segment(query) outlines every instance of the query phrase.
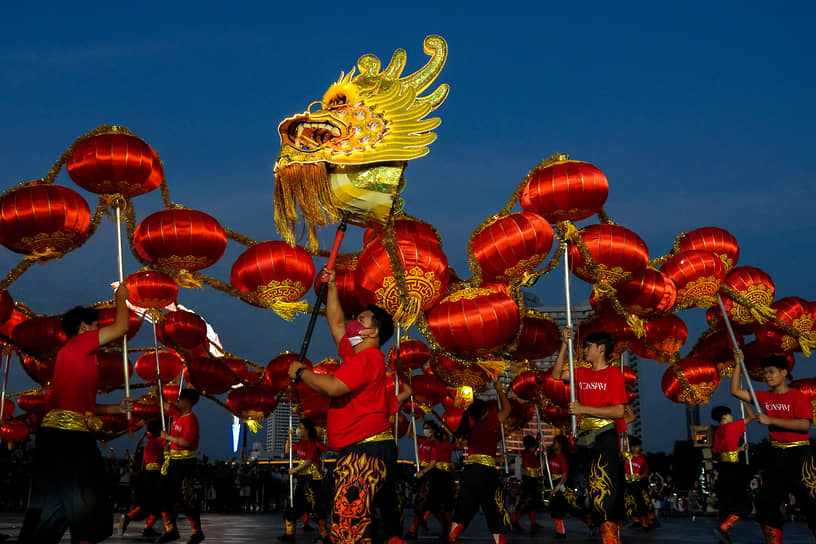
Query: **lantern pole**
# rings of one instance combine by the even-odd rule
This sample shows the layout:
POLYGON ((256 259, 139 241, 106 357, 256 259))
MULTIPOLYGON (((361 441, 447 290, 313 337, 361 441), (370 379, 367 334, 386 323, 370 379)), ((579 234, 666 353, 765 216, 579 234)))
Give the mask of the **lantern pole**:
MULTIPOLYGON (((116 216, 117 244, 117 253, 118 273, 120 285, 124 282, 123 265, 122 233, 121 224, 121 208, 125 199, 120 196, 113 204, 116 216)), ((129 371, 128 364, 127 331, 122 338, 123 372, 125 392, 125 397, 130 397, 129 371)), ((131 416, 129 409, 126 413, 127 420, 130 420, 131 416)))
MULTIPOLYGON (((505 473, 509 475, 509 462, 507 456, 507 447, 505 433, 505 428, 503 422, 500 422, 501 441, 503 457, 504 457, 504 463, 505 473)), ((501 397, 499 396, 497 399, 498 408, 500 412, 502 409, 501 397)), ((497 376, 497 380, 499 380, 500 387, 503 387, 503 385, 497 376)))
POLYGON ((413 394, 412 393, 410 397, 411 407, 411 417, 410 424, 412 428, 413 432, 412 433, 413 437, 415 460, 416 468, 416 472, 420 472, 420 463, 418 451, 418 442, 416 429, 415 424, 414 408, 415 409, 413 394))
POLYGON ((718 292, 717 298, 726 328, 729 334, 737 362, 741 366, 742 372, 745 378, 751 398, 758 413, 762 413, 762 411, 744 361, 744 358, 737 342, 730 320, 726 311, 720 294, 718 292))
MULTIPOLYGON (((569 244, 565 237, 564 242, 565 249, 564 254, 564 278, 566 306, 566 321, 567 327, 571 332, 573 327, 572 318, 572 308, 570 288, 570 274, 568 258, 569 258, 569 244)), ((568 338, 568 345, 569 376, 570 382, 570 402, 573 403, 577 401, 577 388, 575 382, 574 347, 572 338, 568 338)), ((571 423, 571 431, 573 438, 577 438, 577 416, 572 413, 570 417, 571 423)))
POLYGON ((546 450, 546 446, 543 442, 543 431, 541 419, 538 405, 536 405, 535 410, 538 432, 539 438, 541 441, 539 445, 540 448, 539 453, 539 462, 545 466, 550 489, 554 488, 551 470, 549 464, 548 454, 546 450))
POLYGON ((4 372, 2 387, 2 395, 0 395, 0 422, 2 422, 4 417, 4 411, 6 394, 9 371, 12 355, 12 350, 10 346, 7 346, 6 357, 6 364, 4 372))
MULTIPOLYGON (((750 465, 749 459, 749 455, 747 429, 747 424, 744 428, 743 438, 745 447, 745 461, 746 465, 750 465)), ((742 421, 746 420, 745 419, 745 409, 743 401, 740 400, 739 403, 742 421)))
MULTIPOLYGON (((397 398, 399 395, 399 376, 400 366, 401 324, 397 323, 395 347, 396 351, 394 361, 395 391, 394 393, 397 398)), ((399 451, 399 409, 394 418, 394 437, 397 448, 399 451)))
POLYGON ((157 376, 158 392, 162 430, 162 431, 166 431, 166 426, 164 410, 164 403, 162 385, 163 384, 160 367, 158 343, 157 336, 155 318, 151 320, 154 344, 154 351, 155 355, 157 376))

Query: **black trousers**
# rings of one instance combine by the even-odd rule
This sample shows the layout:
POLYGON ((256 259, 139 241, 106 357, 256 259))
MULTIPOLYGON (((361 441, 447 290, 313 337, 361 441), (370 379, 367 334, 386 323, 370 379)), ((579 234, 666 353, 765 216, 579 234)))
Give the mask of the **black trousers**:
POLYGON ((630 518, 646 516, 654 510, 647 490, 648 486, 647 480, 643 479, 625 483, 624 499, 626 515, 630 518))
POLYGON ((587 515, 582 505, 583 496, 579 496, 574 489, 568 487, 563 491, 556 491, 552 496, 550 502, 550 514, 553 519, 564 520, 568 514, 580 519, 582 519, 587 515))
POLYGON ((606 521, 619 522, 625 519, 623 498, 624 468, 619 452, 618 438, 615 429, 598 434, 595 439, 595 444, 590 447, 579 447, 577 455, 578 470, 582 472, 586 483, 590 514, 596 525, 606 521))
POLYGON ((541 479, 524 475, 522 478, 520 489, 520 496, 517 511, 526 512, 535 511, 541 503, 541 479))
POLYGON ((105 468, 93 434, 89 432, 73 431, 42 427, 37 431, 30 499, 17 542, 28 544, 47 544, 59 542, 66 530, 70 528, 72 542, 86 541, 99 542, 111 536, 113 528, 112 502, 105 484, 105 468))
POLYGON ((764 473, 762 479, 762 485, 759 490, 756 501, 756 518, 759 523, 781 529, 784 523, 784 517, 780 510, 780 506, 784 503, 789 493, 794 493, 798 503, 802 506, 807 518, 808 526, 812 531, 816 529, 816 461, 813 450, 809 445, 804 445, 790 448, 781 448, 773 450, 775 454, 771 463, 764 473))
POLYGON ((454 483, 453 476, 451 472, 434 468, 429 473, 430 478, 429 487, 429 498, 426 510, 436 514, 452 511, 454 503, 454 483))
POLYGON ((201 499, 200 492, 195 483, 197 472, 197 461, 194 457, 190 459, 170 459, 167 474, 163 479, 162 510, 169 513, 178 512, 191 516, 199 516, 201 509, 201 499))
POLYGON ((295 487, 292 507, 288 508, 285 513, 284 517, 287 521, 294 522, 305 513, 316 514, 321 518, 320 505, 320 497, 322 480, 316 480, 310 475, 297 475, 297 483, 295 487))
POLYGON ((133 504, 140 508, 139 516, 135 519, 142 519, 148 515, 154 515, 161 516, 162 508, 162 503, 161 499, 163 491, 162 475, 159 470, 146 470, 133 475, 133 492, 134 497, 133 504))
POLYGON ((744 517, 751 513, 752 507, 752 498, 747 487, 752 476, 748 466, 739 462, 721 462, 717 464, 717 478, 714 489, 719 501, 719 519, 721 523, 732 515, 744 517))
POLYGON ((490 532, 496 534, 504 534, 510 531, 511 525, 510 517, 504 504, 503 491, 500 484, 498 471, 494 468, 475 463, 466 465, 461 475, 460 488, 452 519, 463 526, 467 526, 481 507, 486 519, 490 532))
POLYGON ((415 482, 414 509, 416 515, 423 515, 425 512, 430 510, 431 494, 432 469, 422 477, 415 482))

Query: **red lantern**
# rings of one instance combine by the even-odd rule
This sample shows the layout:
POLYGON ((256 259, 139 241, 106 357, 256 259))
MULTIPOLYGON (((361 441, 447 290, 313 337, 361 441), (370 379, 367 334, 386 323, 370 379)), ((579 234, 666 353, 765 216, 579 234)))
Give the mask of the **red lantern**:
POLYGON ((159 187, 164 178, 164 171, 157 153, 140 138, 117 127, 112 127, 109 131, 80 139, 75 145, 71 155, 66 163, 67 172, 73 181, 90 192, 101 194, 119 193, 128 198, 147 193, 159 187))
POLYGON ((621 369, 624 377, 625 383, 627 387, 631 387, 637 380, 637 374, 633 368, 627 365, 623 365, 621 369))
POLYGON ((507 432, 512 433, 524 428, 535 416, 535 407, 532 403, 523 402, 516 398, 509 398, 510 409, 510 413, 504 424, 507 432))
MULTIPOLYGON (((800 297, 784 297, 772 303, 771 308, 776 311, 776 318, 802 333, 811 333, 816 331, 816 323, 813 305, 800 297)), ((771 348, 784 351, 802 351, 799 340, 778 327, 772 322, 768 322, 757 330, 756 336, 758 341, 771 348)))
POLYGON ((761 364, 764 360, 771 356, 780 356, 786 359, 789 365, 789 371, 793 371, 795 360, 793 353, 780 351, 757 340, 755 340, 745 345, 742 349, 744 358, 748 373, 752 380, 763 383, 764 379, 761 364))
POLYGON ((662 272, 650 267, 648 267, 632 274, 631 280, 618 288, 617 297, 622 306, 628 311, 642 316, 665 313, 674 306, 677 296, 677 288, 673 280, 662 272))
POLYGON ((411 383, 414 399, 417 403, 431 407, 435 406, 442 402, 447 393, 445 384, 437 376, 422 374, 413 377, 411 383))
POLYGON ((247 383, 251 383, 251 375, 246 363, 243 360, 230 357, 220 358, 221 362, 227 366, 234 374, 238 382, 247 383))
POLYGON ((19 311, 15 307, 8 318, 0 327, 0 334, 5 336, 11 338, 13 329, 19 324, 29 319, 29 316, 19 311))
POLYGON ((6 323, 6 322, 11 316, 14 309, 14 304, 13 300, 11 296, 6 289, 5 290, 0 291, 0 326, 6 323))
POLYGON ((190 349, 204 344, 206 340, 207 329, 206 322, 199 316, 192 312, 179 310, 172 312, 168 312, 159 323, 158 329, 160 329, 162 342, 171 346, 179 346, 190 349))
POLYGON ((180 388, 178 384, 166 384, 162 386, 162 393, 166 401, 174 404, 178 401, 180 394, 180 388))
POLYGON ((590 163, 572 160, 568 160, 566 156, 561 156, 556 162, 536 167, 529 176, 529 181, 521 193, 520 202, 523 209, 541 215, 552 223, 568 220, 575 221, 587 218, 596 213, 602 208, 607 198, 609 188, 607 179, 601 171, 590 163))
POLYGON ((28 393, 19 397, 18 402, 19 407, 25 412, 38 415, 44 415, 47 411, 47 399, 45 394, 41 393, 28 393))
POLYGON ((500 281, 508 281, 523 277, 537 268, 549 253, 553 243, 553 232, 548 222, 539 215, 529 212, 521 212, 495 218, 472 236, 471 246, 473 255, 481 269, 483 280, 487 282, 500 281))
POLYGON ((56 360, 54 359, 40 360, 26 356, 23 361, 23 368, 32 379, 41 384, 45 384, 51 381, 54 373, 56 360))
MULTIPOLYGON (((183 368, 183 360, 174 352, 163 350, 158 351, 159 369, 161 373, 163 383, 177 378, 183 368)), ((148 352, 139 357, 135 364, 135 373, 142 379, 148 382, 156 382, 157 378, 157 354, 154 352, 148 352)))
POLYGON ((90 226, 90 209, 86 201, 76 192, 65 187, 54 185, 39 185, 33 184, 14 189, 0 197, 0 244, 15 252, 32 255, 63 254, 78 246, 82 242, 90 226))
POLYGON ((162 308, 176 302, 178 294, 178 286, 175 280, 169 275, 156 271, 145 270, 132 274, 125 279, 125 283, 129 291, 128 301, 141 308, 162 308))
POLYGON ((437 354, 431 359, 431 369, 433 374, 449 386, 458 388, 464 386, 470 387, 476 390, 482 390, 497 377, 497 372, 485 368, 474 363, 468 366, 441 355, 437 354))
POLYGON ((213 217, 200 211, 176 208, 158 211, 145 218, 136 228, 133 237, 133 243, 139 255, 148 262, 155 263, 162 267, 177 271, 196 271, 210 266, 219 260, 225 251, 227 240, 225 231, 213 217))
POLYGON ((125 414, 102 414, 97 417, 102 421, 103 425, 102 429, 93 433, 98 440, 108 441, 118 436, 128 428, 128 421, 125 414))
MULTIPOLYGON (((290 379, 288 375, 288 370, 292 362, 298 361, 298 354, 289 351, 285 351, 271 360, 267 365, 265 372, 266 381, 275 389, 280 390, 286 387, 290 384, 290 379)), ((303 363, 308 367, 312 367, 312 363, 307 358, 303 363)))
POLYGON ((812 408, 812 419, 816 422, 816 377, 811 377, 793 381, 790 386, 800 391, 807 397, 811 404, 812 408))
POLYGON ((543 396, 543 390, 540 383, 543 379, 542 372, 535 370, 526 370, 518 373, 513 381, 511 386, 515 396, 523 400, 539 402, 543 396))
POLYGON ((679 252, 684 252, 694 250, 705 250, 714 254, 723 264, 727 274, 736 264, 739 257, 739 247, 736 238, 727 231, 717 227, 703 227, 689 232, 679 237, 676 243, 679 252))
MULTIPOLYGON (((335 263, 335 282, 337 287, 339 300, 344 313, 348 316, 356 315, 365 309, 365 305, 362 302, 356 291, 356 270, 358 263, 358 259, 356 255, 339 255, 335 263)), ((319 293, 321 283, 321 275, 317 273, 315 281, 315 294, 319 293)))
MULTIPOLYGON (((773 301, 775 290, 775 286, 769 275, 760 269, 747 266, 733 268, 722 283, 722 287, 728 287, 754 304, 765 306, 770 306, 773 301)), ((737 325, 751 325, 756 323, 756 317, 750 309, 737 303, 723 293, 722 300, 727 313, 732 322, 737 325)))
MULTIPOLYGON (((101 308, 98 310, 99 316, 99 329, 114 324, 116 312, 115 308, 101 308)), ((127 338, 132 339, 139 331, 141 324, 141 318, 134 312, 128 309, 128 323, 127 338)), ((121 345, 121 340, 119 339, 110 343, 109 345, 121 345)))
POLYGON ((18 324, 12 332, 11 338, 17 344, 39 359, 47 359, 55 357, 60 349, 67 341, 67 335, 63 332, 61 324, 61 316, 44 316, 42 317, 34 317, 18 324))
MULTIPOLYGON (((124 367, 122 353, 121 351, 115 351, 101 350, 97 352, 97 361, 99 372, 99 385, 100 389, 111 389, 121 387, 124 383, 124 367)), ((132 364, 128 360, 128 376, 132 375, 132 364)))
POLYGON ((541 413, 542 420, 549 423, 553 426, 558 427, 564 427, 570 424, 570 413, 564 408, 555 404, 551 405, 545 406, 541 413))
POLYGON ((646 333, 645 338, 646 343, 655 348, 647 347, 645 343, 638 339, 630 343, 630 349, 637 355, 644 358, 658 360, 661 356, 656 350, 671 355, 677 353, 684 345, 688 336, 688 329, 683 320, 673 314, 669 314, 646 323, 645 328, 646 333))
POLYGON ((13 401, 9 399, 5 399, 3 404, 3 408, 2 419, 7 419, 12 417, 15 411, 16 406, 13 401))
POLYGON ((452 407, 448 409, 444 412, 442 416, 442 420, 445 426, 452 431, 455 432, 458 428, 461 422, 462 417, 465 409, 452 407))
POLYGON ((25 423, 19 420, 9 420, 4 423, 0 429, 0 434, 3 440, 11 444, 18 442, 26 438, 29 433, 29 428, 25 423))
MULTIPOLYGON (((401 369, 419 369, 425 366, 430 358, 430 351, 427 345, 421 341, 407 338, 403 338, 400 343, 399 354, 399 365, 401 369)), ((396 356, 396 344, 388 351, 388 362, 390 368, 394 368, 396 356)))
MULTIPOLYGON (((631 281, 633 274, 645 268, 649 260, 648 248, 641 238, 630 230, 617 225, 604 224, 586 226, 578 232, 597 267, 597 281, 615 286, 631 281)), ((570 266, 576 276, 590 283, 596 282, 592 276, 577 245, 573 242, 570 246, 570 266)))
POLYGON ((204 394, 215 395, 219 395, 226 392, 238 381, 236 377, 229 367, 223 363, 220 359, 211 357, 195 358, 189 361, 187 367, 190 379, 190 383, 194 385, 196 389, 204 394))
POLYGON ((630 343, 636 339, 635 335, 625 319, 618 314, 610 311, 597 314, 593 314, 584 319, 579 325, 578 329, 579 333, 579 345, 583 345, 584 339, 590 334, 594 332, 605 332, 612 335, 616 343, 612 353, 607 355, 607 361, 614 361, 619 360, 620 356, 629 348, 630 343))
POLYGON ((686 390, 682 380, 678 377, 674 366, 667 369, 661 381, 661 387, 666 397, 674 402, 690 404, 706 404, 720 382, 720 374, 714 362, 698 358, 691 357, 678 362, 676 367, 682 374, 690 387, 695 393, 686 390))
POLYGON ((258 422, 262 421, 275 410, 277 403, 277 390, 267 385, 263 384, 239 387, 231 390, 226 401, 228 407, 242 419, 258 422))
MULTIPOLYGON (((331 398, 316 392, 307 387, 302 387, 298 390, 300 405, 300 413, 301 417, 311 419, 313 423, 318 426, 325 426, 326 422, 327 413, 331 403, 331 398)), ((312 371, 318 374, 329 374, 341 367, 341 362, 337 359, 329 357, 322 360, 312 367, 312 371)), ((392 386, 386 391, 393 391, 393 383, 392 386)))
POLYGON ((148 421, 159 418, 160 414, 160 408, 154 393, 148 393, 137 399, 134 403, 133 416, 139 420, 148 421))
POLYGON ((563 381, 559 378, 554 378, 552 374, 552 367, 541 374, 541 386, 546 397, 556 404, 562 406, 567 406, 570 401, 570 387, 568 382, 563 381))
MULTIPOLYGON (((718 365, 721 375, 731 375, 735 364, 730 336, 725 329, 708 330, 703 334, 692 349, 691 356, 714 362, 718 365)), ((741 348, 744 339, 739 335, 735 335, 741 348)))
POLYGON ((315 265, 310 255, 302 248, 298 246, 293 247, 282 241, 267 241, 252 246, 238 257, 231 269, 231 284, 242 292, 254 294, 268 307, 275 309, 281 303, 293 303, 302 297, 309 289, 315 276, 315 265))
MULTIPOLYGON (((418 219, 400 214, 394 216, 393 226, 395 235, 398 239, 406 235, 412 237, 423 240, 441 247, 441 239, 435 228, 429 224, 418 219)), ((366 246, 374 241, 381 241, 384 235, 384 230, 368 227, 364 233, 363 241, 363 245, 366 246)))
POLYGON ((488 355, 511 341, 518 330, 520 320, 518 307, 513 299, 507 295, 494 290, 481 287, 460 290, 446 297, 429 312, 428 325, 436 341, 446 350, 465 357, 488 355))
POLYGON ((397 421, 397 438, 401 438, 406 435, 408 428, 410 424, 408 419, 405 415, 398 411, 396 415, 397 421))
POLYGON ((556 322, 544 314, 528 310, 521 321, 521 330, 516 342, 510 346, 507 350, 512 358, 517 361, 539 359, 551 355, 559 348, 561 341, 559 328, 556 322))
POLYGON ((676 307, 682 309, 693 305, 701 308, 705 308, 717 304, 716 295, 725 277, 727 271, 721 260, 717 258, 715 254, 704 250, 690 250, 676 255, 664 264, 661 270, 675 282, 677 289, 676 307))

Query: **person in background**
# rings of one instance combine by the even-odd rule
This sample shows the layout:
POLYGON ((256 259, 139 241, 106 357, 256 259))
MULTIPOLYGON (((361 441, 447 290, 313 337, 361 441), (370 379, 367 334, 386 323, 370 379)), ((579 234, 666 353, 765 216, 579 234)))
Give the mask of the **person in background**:
POLYGON ((543 527, 536 522, 536 510, 541 502, 541 492, 542 470, 538 451, 540 443, 539 438, 527 434, 523 439, 524 450, 522 452, 522 477, 519 502, 512 518, 512 524, 515 529, 520 529, 519 521, 523 512, 528 512, 531 530, 537 530, 543 527))
MULTIPOLYGON (((719 502, 719 526, 713 530, 722 544, 731 544, 729 533, 738 520, 749 515, 752 509, 752 498, 748 490, 751 473, 748 466, 740 461, 739 452, 742 448, 739 443, 745 431, 746 419, 735 421, 730 408, 720 405, 712 409, 711 417, 719 425, 714 434, 712 451, 717 462, 717 478, 714 489, 719 502)), ((749 415, 753 415, 748 407, 749 415)))
POLYGON ((161 437, 161 422, 153 419, 147 426, 146 436, 148 440, 143 452, 143 468, 139 475, 135 490, 136 503, 135 507, 121 517, 118 529, 119 536, 124 536, 126 529, 131 521, 147 517, 141 536, 149 538, 162 536, 153 527, 156 521, 161 518, 161 509, 160 505, 162 488, 161 475, 161 469, 164 459, 164 447, 167 441, 161 437))
POLYGON ((645 530, 650 530, 656 528, 656 522, 653 505, 648 494, 648 482, 647 478, 650 471, 648 464, 642 450, 642 441, 636 437, 628 437, 628 443, 630 450, 625 457, 624 466, 626 478, 626 490, 625 501, 627 505, 627 513, 635 523, 635 527, 645 530))
MULTIPOLYGON (((417 453, 420 463, 420 470, 415 474, 416 486, 414 505, 414 512, 411 527, 406 535, 406 539, 416 539, 420 523, 425 524, 430 513, 431 491, 431 474, 437 463, 436 456, 437 442, 435 437, 436 425, 434 421, 425 421, 423 425, 423 436, 417 438, 417 453)), ((408 436, 413 439, 415 435, 414 429, 409 424, 408 431, 408 436)))

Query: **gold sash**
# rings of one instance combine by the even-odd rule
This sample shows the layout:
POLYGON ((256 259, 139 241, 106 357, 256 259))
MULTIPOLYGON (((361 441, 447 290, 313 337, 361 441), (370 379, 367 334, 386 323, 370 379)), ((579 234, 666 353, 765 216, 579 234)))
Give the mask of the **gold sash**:
POLYGON ((496 466, 495 462, 495 456, 489 455, 477 454, 469 455, 466 460, 466 464, 479 464, 493 468, 496 466))
POLYGON ((322 480, 322 475, 315 464, 311 463, 307 468, 300 472, 300 474, 307 475, 311 476, 313 480, 322 480))
POLYGON ((801 440, 799 441, 786 442, 780 441, 771 441, 771 445, 775 448, 785 449, 795 447, 802 446, 806 446, 810 445, 810 440, 801 440))
POLYGON ((145 471, 159 471, 161 468, 161 463, 150 463, 145 466, 145 471))
POLYGON ((739 462, 739 458, 738 451, 726 451, 719 454, 719 462, 735 463, 739 462))
POLYGON ((58 409, 52 409, 47 413, 40 426, 64 430, 81 431, 89 432, 102 430, 103 425, 102 421, 93 414, 89 412, 84 414, 68 410, 58 409))
POLYGON ((177 460, 192 459, 196 457, 196 450, 191 450, 181 449, 177 450, 171 449, 170 452, 170 459, 177 460))
POLYGON ((581 416, 579 424, 579 429, 583 431, 592 430, 596 430, 601 428, 607 425, 615 423, 612 419, 601 418, 589 416, 581 416))
POLYGON ((394 440, 393 432, 390 428, 377 434, 364 439, 358 442, 359 443, 380 442, 378 441, 394 440))
POLYGON ((541 468, 529 467, 523 467, 522 475, 524 476, 535 478, 539 478, 542 476, 542 472, 541 468))

